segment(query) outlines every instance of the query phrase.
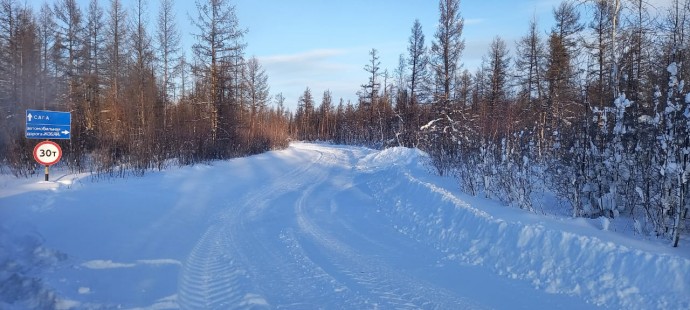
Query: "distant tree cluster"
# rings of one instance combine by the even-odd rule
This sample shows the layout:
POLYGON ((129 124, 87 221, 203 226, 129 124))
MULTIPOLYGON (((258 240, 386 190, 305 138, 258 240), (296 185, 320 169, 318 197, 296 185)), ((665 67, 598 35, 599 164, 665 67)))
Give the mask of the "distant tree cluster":
POLYGON ((72 140, 59 142, 65 151, 64 163, 76 171, 90 170, 108 174, 121 174, 128 170, 142 173, 148 169, 161 167, 167 160, 175 159, 184 164, 256 153, 287 145, 289 118, 283 107, 272 108, 266 72, 255 57, 245 58, 243 38, 244 33, 228 0, 197 0, 197 14, 192 23, 196 26, 193 61, 188 61, 181 47, 172 0, 160 0, 160 9, 157 16, 148 16, 147 0, 135 0, 132 8, 125 8, 120 0, 109 0, 106 8, 101 7, 98 0, 91 0, 85 9, 79 7, 76 0, 59 0, 52 6, 46 3, 36 10, 17 0, 0 0, 0 126, 0 166, 8 167, 17 175, 27 175, 36 168, 30 152, 37 141, 24 139, 24 114, 26 109, 45 109, 72 112, 72 140), (156 33, 149 33, 147 26, 151 19, 156 21, 156 33))
POLYGON ((290 127, 297 139, 322 140, 378 146, 395 145, 421 148, 429 154, 438 173, 455 176, 467 193, 495 198, 534 212, 535 192, 545 190, 558 194, 575 217, 617 217, 623 215, 633 218, 637 233, 669 237, 677 247, 680 234, 688 229, 688 209, 690 202, 690 90, 685 82, 690 75, 690 0, 673 0, 668 8, 654 8, 645 0, 601 0, 565 1, 553 9, 555 25, 544 35, 534 19, 528 23, 526 34, 516 42, 515 51, 511 54, 505 41, 499 36, 493 40, 480 68, 473 72, 461 67, 460 59, 464 49, 463 26, 459 0, 439 0, 439 24, 428 48, 419 20, 413 23, 407 52, 402 55, 392 77, 380 68, 376 49, 364 69, 371 76, 362 87, 356 105, 341 102, 334 109, 329 92, 325 93, 320 108, 307 88, 290 127))
POLYGON ((378 52, 375 48, 369 52, 371 57, 370 63, 366 65, 365 69, 371 75, 367 84, 362 85, 362 90, 358 93, 359 99, 357 103, 344 102, 341 98, 337 106, 333 103, 333 99, 330 91, 325 91, 320 104, 316 105, 315 98, 308 87, 300 98, 291 124, 291 135, 300 140, 312 140, 333 141, 337 143, 348 144, 367 145, 379 147, 396 144, 392 140, 396 133, 397 117, 392 106, 393 85, 388 83, 388 72, 382 73, 379 65, 378 52), (384 83, 379 82, 383 76, 384 83))

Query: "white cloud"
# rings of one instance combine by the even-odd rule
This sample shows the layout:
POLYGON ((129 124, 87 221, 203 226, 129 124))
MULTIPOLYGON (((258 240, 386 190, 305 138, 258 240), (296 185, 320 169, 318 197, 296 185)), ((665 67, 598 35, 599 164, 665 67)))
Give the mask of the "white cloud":
POLYGON ((476 25, 481 24, 485 22, 485 19, 483 18, 469 18, 464 20, 464 25, 476 25))
POLYGON ((341 49, 316 49, 293 54, 287 54, 264 56, 258 57, 259 61, 269 73, 269 76, 278 75, 302 75, 313 76, 325 71, 338 70, 346 68, 347 64, 337 59, 349 53, 345 50, 341 49))
POLYGON ((316 100, 320 101, 322 92, 328 89, 332 91, 335 101, 342 97, 348 97, 354 94, 354 90, 359 84, 352 80, 352 75, 359 72, 364 65, 358 66, 354 65, 351 58, 357 55, 358 51, 355 47, 350 49, 315 49, 292 54, 283 54, 257 57, 267 73, 272 94, 282 93, 286 98, 287 105, 292 108, 306 87, 310 87, 316 100))
POLYGON ((260 61, 265 64, 272 64, 289 62, 290 63, 299 62, 312 61, 316 59, 324 59, 345 54, 347 51, 343 49, 316 49, 293 54, 285 54, 266 56, 259 57, 260 61))

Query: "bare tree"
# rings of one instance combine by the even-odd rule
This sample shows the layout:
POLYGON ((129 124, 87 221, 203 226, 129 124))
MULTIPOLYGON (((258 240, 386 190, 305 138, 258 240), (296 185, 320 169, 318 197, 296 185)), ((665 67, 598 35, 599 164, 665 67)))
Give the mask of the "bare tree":
POLYGON ((111 0, 109 13, 106 23, 106 36, 107 40, 105 44, 105 66, 108 73, 107 81, 110 92, 108 96, 117 101, 121 93, 120 86, 124 73, 122 69, 126 67, 127 59, 126 39, 128 34, 127 27, 127 15, 122 4, 121 0, 111 0))
MULTIPOLYGON (((238 70, 242 70, 237 62, 240 58, 242 47, 236 43, 243 37, 245 31, 240 29, 238 20, 235 13, 235 7, 231 5, 228 0, 196 0, 196 5, 198 12, 198 18, 191 20, 198 29, 198 33, 194 34, 198 42, 192 46, 197 60, 197 67, 195 72, 208 82, 203 100, 210 108, 211 141, 215 144, 219 139, 219 134, 221 130, 227 140, 230 136, 228 118, 230 113, 228 105, 224 101, 224 85, 229 77, 224 75, 232 65, 238 70)), ((235 70, 234 80, 239 84, 240 77, 235 70)), ((229 91, 237 94, 237 86, 229 91)))
MULTIPOLYGON (((158 59, 160 63, 159 71, 161 75, 161 95, 164 107, 167 107, 171 97, 170 91, 174 88, 173 79, 176 64, 179 62, 180 43, 181 37, 175 21, 176 17, 174 11, 174 0, 160 0, 156 37, 158 46, 158 59)), ((168 126, 166 125, 164 119, 164 126, 168 126)))
POLYGON ((268 76, 256 57, 252 57, 247 61, 245 71, 246 73, 245 80, 247 100, 249 104, 250 110, 249 129, 250 127, 250 137, 254 137, 257 133, 257 128, 264 125, 260 123, 261 119, 259 116, 265 112, 269 101, 269 91, 268 76))
POLYGON ((601 108, 610 105, 616 95, 614 93, 613 78, 615 67, 613 56, 613 41, 611 35, 614 31, 614 22, 616 15, 611 0, 595 0, 593 6, 593 20, 588 24, 593 33, 593 39, 588 42, 586 46, 590 58, 588 72, 589 95, 590 100, 596 107, 601 108))
POLYGON ((529 24, 528 34, 519 39, 516 45, 516 50, 515 69, 519 94, 520 99, 527 102, 527 109, 530 110, 540 104, 544 96, 544 90, 543 79, 546 54, 543 40, 539 32, 537 24, 536 17, 533 17, 529 24))
POLYGON ((440 0, 439 5, 440 17, 434 40, 431 49, 431 63, 436 83, 435 102, 446 106, 450 101, 454 86, 453 83, 460 65, 459 61, 465 46, 464 39, 462 39, 462 33, 464 24, 464 20, 460 15, 460 0, 440 0))
POLYGON ((425 46, 425 38, 423 33, 421 24, 417 18, 413 25, 409 39, 408 52, 408 64, 410 69, 409 82, 409 93, 411 104, 414 105, 418 103, 419 91, 427 87, 423 84, 427 81, 427 69, 429 60, 428 59, 427 50, 425 46))
POLYGON ((40 95, 40 101, 44 109, 55 100, 55 80, 54 82, 55 70, 52 55, 55 42, 55 29, 56 25, 55 20, 55 16, 51 7, 45 2, 41 7, 38 18, 38 32, 40 43, 40 70, 41 72, 39 89, 40 95))
POLYGON ((373 106, 378 96, 381 85, 379 79, 381 75, 380 68, 380 63, 377 49, 371 49, 369 53, 370 59, 367 65, 365 65, 364 70, 369 74, 369 78, 368 83, 361 86, 363 89, 367 104, 371 104, 373 106))
POLYGON ((58 45, 60 57, 59 62, 64 79, 66 79, 67 87, 66 93, 70 103, 70 106, 74 105, 74 100, 76 100, 76 89, 79 83, 80 65, 84 55, 84 47, 83 36, 84 27, 82 23, 82 14, 75 0, 64 0, 55 4, 54 11, 58 22, 57 33, 59 39, 60 45, 58 45))
POLYGON ((86 25, 85 54, 85 70, 84 74, 86 91, 85 98, 85 112, 86 132, 90 138, 95 137, 96 124, 99 118, 101 102, 101 90, 103 83, 102 76, 103 52, 105 39, 104 36, 104 13, 97 0, 91 0, 88 7, 86 25))

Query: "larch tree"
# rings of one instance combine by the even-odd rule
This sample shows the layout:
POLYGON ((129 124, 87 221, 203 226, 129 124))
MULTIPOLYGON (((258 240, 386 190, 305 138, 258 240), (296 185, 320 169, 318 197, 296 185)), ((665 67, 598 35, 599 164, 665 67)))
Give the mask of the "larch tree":
POLYGON ((545 61, 545 51, 544 42, 538 28, 536 17, 534 17, 530 20, 528 33, 517 41, 516 46, 515 71, 517 79, 518 93, 519 100, 525 103, 526 110, 531 110, 540 108, 541 102, 544 96, 544 89, 543 80, 545 61))
POLYGON ((419 103, 420 92, 426 87, 427 77, 428 60, 427 49, 425 45, 425 38, 420 21, 416 19, 413 25, 408 42, 408 65, 410 69, 409 78, 409 93, 411 105, 415 105, 419 103))
POLYGON ((81 73, 80 65, 84 55, 83 35, 84 27, 82 23, 82 13, 78 5, 75 0, 61 0, 61 2, 55 4, 54 9, 57 21, 57 35, 61 44, 58 46, 60 58, 59 61, 63 78, 67 88, 65 94, 69 99, 70 105, 75 105, 74 101, 77 97, 76 93, 79 82, 79 76, 81 73))
POLYGON ((62 0, 54 4, 54 10, 56 18, 56 43, 56 61, 59 69, 58 79, 59 95, 65 99, 63 108, 73 113, 71 136, 80 143, 71 143, 67 152, 67 162, 81 168, 83 158, 86 154, 87 148, 85 144, 88 140, 86 135, 88 124, 87 118, 88 112, 88 102, 84 100, 85 91, 83 78, 86 67, 86 61, 85 27, 81 10, 75 0, 62 0))
POLYGON ((319 121, 318 124, 318 135, 320 139, 324 140, 328 140, 332 139, 334 122, 333 111, 333 103, 332 94, 329 90, 325 90, 323 94, 320 106, 319 105, 318 112, 319 121))
MULTIPOLYGON (((210 138, 214 153, 224 153, 223 148, 218 145, 219 141, 223 140, 227 143, 231 142, 234 134, 230 126, 231 116, 235 111, 230 111, 230 104, 225 99, 226 85, 233 84, 232 80, 236 81, 233 88, 227 89, 230 93, 239 94, 239 85, 242 81, 238 70, 242 70, 240 63, 242 47, 236 43, 244 36, 245 31, 240 29, 234 6, 230 4, 230 0, 196 0, 198 15, 192 22, 197 28, 195 35, 196 41, 193 47, 195 58, 197 79, 202 79, 206 81, 203 92, 205 94, 200 100, 210 109, 210 126, 211 134, 210 138), (235 76, 228 76, 228 72, 233 72, 235 76)), ((235 95, 235 99, 242 96, 235 95)))
POLYGON ((256 57, 251 57, 246 63, 245 75, 246 95, 246 100, 248 103, 250 112, 249 125, 249 138, 252 139, 258 135, 257 130, 264 125, 260 123, 261 120, 259 116, 266 111, 269 100, 269 91, 268 76, 265 70, 261 65, 259 61, 256 57))
MULTIPOLYGON (((130 72, 136 93, 136 104, 133 110, 137 111, 136 119, 138 120, 138 127, 143 128, 147 127, 149 122, 156 125, 155 120, 151 119, 156 113, 151 109, 157 98, 151 98, 147 91, 152 88, 155 89, 155 84, 152 85, 154 58, 152 39, 146 28, 148 18, 147 13, 147 9, 148 5, 146 0, 136 0, 134 10, 134 21, 133 28, 130 32, 130 48, 133 58, 130 72)), ((162 115, 162 109, 156 109, 160 111, 162 115)))
POLYGON ((421 126, 420 114, 418 105, 424 102, 429 86, 429 76, 428 72, 429 62, 429 57, 421 24, 418 19, 414 22, 408 42, 408 53, 407 66, 409 69, 408 79, 409 91, 407 94, 409 103, 406 110, 405 121, 407 125, 406 132, 416 132, 421 126))
POLYGON ((395 91, 395 106, 394 110, 396 119, 395 130, 395 137, 398 145, 411 147, 415 145, 413 137, 417 131, 418 127, 415 127, 413 118, 418 114, 414 112, 411 106, 410 97, 408 87, 408 75, 407 73, 408 59, 405 58, 404 54, 400 54, 398 60, 398 64, 394 71, 395 91))
POLYGON ((16 76, 15 72, 13 59, 17 49, 17 44, 14 35, 16 31, 17 21, 17 7, 16 0, 0 0, 0 91, 0 104, 5 115, 15 115, 14 106, 9 103, 14 100, 14 86, 15 82, 13 77, 16 76))
POLYGON ((297 135, 299 139, 312 140, 316 137, 314 128, 315 118, 315 105, 313 96, 309 87, 307 87, 299 99, 295 118, 297 135))
POLYGON ((123 97, 123 83, 126 79, 126 70, 129 64, 127 44, 128 38, 128 20, 126 12, 121 0, 111 0, 104 26, 105 37, 103 56, 104 84, 104 93, 100 117, 102 118, 98 130, 98 136, 99 144, 97 148, 97 153, 101 158, 101 166, 96 169, 100 172, 113 173, 112 167, 124 157, 124 149, 128 139, 128 133, 125 113, 127 109, 124 105, 125 101, 123 97))
POLYGON ((630 12, 625 21, 625 26, 627 34, 624 38, 624 45, 628 47, 625 52, 621 60, 621 71, 624 75, 621 91, 627 94, 629 99, 639 105, 634 116, 639 117, 643 111, 650 112, 651 110, 653 83, 650 76, 652 69, 651 61, 654 48, 653 49, 651 35, 655 19, 650 12, 650 4, 644 0, 628 0, 630 3, 630 12))
POLYGON ((55 29, 56 25, 54 12, 49 4, 45 3, 40 8, 38 19, 38 29, 40 56, 40 69, 41 73, 39 84, 40 101, 43 109, 47 109, 48 106, 53 103, 56 98, 54 77, 55 77, 54 63, 52 57, 55 40, 55 29))
MULTIPOLYGON (((160 0, 156 34, 157 50, 157 58, 159 62, 160 88, 160 96, 162 100, 164 108, 164 113, 173 96, 171 93, 174 86, 175 67, 179 61, 181 36, 176 23, 176 16, 174 12, 174 0, 160 0)), ((164 127, 167 127, 167 117, 163 117, 164 127)))
POLYGON ((376 49, 371 49, 369 53, 370 57, 368 62, 364 68, 368 75, 368 83, 361 85, 362 89, 360 97, 360 108, 363 109, 365 126, 367 129, 366 139, 370 140, 374 136, 376 129, 375 129, 377 118, 376 112, 378 107, 379 95, 382 86, 380 80, 382 74, 380 66, 380 62, 378 52, 376 49))
POLYGON ((129 145, 131 160, 136 172, 142 174, 154 164, 160 168, 164 154, 163 135, 162 121, 163 109, 162 102, 158 100, 156 82, 154 76, 154 51, 151 37, 146 27, 148 18, 147 0, 136 0, 133 4, 133 19, 128 42, 131 53, 131 62, 127 73, 126 90, 127 110, 126 119, 130 132, 129 145))
POLYGON ((434 102, 443 106, 450 102, 454 85, 453 85, 460 63, 460 58, 465 47, 465 43, 462 37, 462 33, 464 25, 464 20, 460 14, 460 0, 439 0, 439 7, 440 16, 438 25, 431 48, 431 64, 435 80, 435 97, 434 102))
POLYGON ((448 172, 453 162, 457 161, 460 148, 459 142, 463 140, 458 136, 466 133, 456 126, 463 123, 466 117, 464 111, 458 107, 454 99, 457 77, 461 66, 460 60, 465 44, 462 35, 464 20, 460 14, 460 0, 440 0, 438 5, 439 11, 439 22, 432 42, 430 54, 430 64, 432 79, 432 121, 423 126, 422 144, 427 147, 430 154, 438 159, 435 164, 439 173, 448 172))
POLYGON ((614 91, 614 84, 613 77, 615 66, 613 57, 614 51, 613 40, 610 33, 614 32, 613 26, 613 22, 615 18, 615 12, 611 0, 596 0, 593 4, 593 15, 588 27, 592 32, 592 39, 587 42, 586 46, 590 59, 588 68, 588 96, 595 107, 601 109, 611 104, 615 96, 614 91))
POLYGON ((532 122, 535 131, 538 136, 536 140, 538 157, 541 158, 545 152, 552 144, 552 135, 547 133, 546 126, 547 118, 546 99, 546 83, 544 79, 545 75, 547 54, 544 41, 538 29, 536 17, 534 17, 530 20, 528 33, 516 42, 515 74, 517 90, 517 104, 520 105, 520 111, 526 122, 532 122))
POLYGON ((510 126, 509 122, 513 115, 509 115, 508 110, 509 80, 510 74, 509 70, 510 62, 509 53, 506 42, 499 37, 495 37, 489 47, 488 62, 487 78, 489 82, 489 87, 486 99, 487 118, 486 125, 489 130, 488 133, 493 141, 500 131, 507 132, 506 129, 499 128, 499 125, 504 126, 510 126))
POLYGON ((364 69, 369 75, 368 79, 368 83, 361 85, 365 102, 373 107, 379 95, 379 92, 381 85, 379 78, 381 76, 380 59, 379 61, 378 51, 375 49, 371 49, 369 53, 370 57, 369 62, 365 65, 364 69))
POLYGON ((104 62, 105 69, 108 73, 107 78, 108 97, 117 102, 121 94, 121 85, 124 75, 124 69, 128 65, 127 56, 127 47, 126 45, 128 33, 127 25, 128 21, 126 12, 121 0, 111 0, 107 18, 105 31, 106 35, 104 62))
POLYGON ((506 42, 501 38, 497 36, 493 40, 489 47, 488 62, 489 67, 488 74, 488 78, 490 82, 490 87, 487 99, 488 103, 492 110, 499 108, 507 100, 508 94, 509 71, 510 63, 509 51, 506 42))
MULTIPOLYGON (((100 114, 101 102, 101 90, 103 83, 102 74, 103 54, 105 38, 104 27, 104 13, 97 0, 91 0, 88 7, 86 24, 85 57, 85 70, 84 74, 86 91, 85 98, 86 103, 85 116, 86 125, 85 133, 92 141, 96 136, 96 126, 100 114)), ((93 141, 88 142, 93 144, 93 141)))
POLYGON ((550 124, 549 131, 560 134, 561 124, 568 123, 574 109, 575 95, 577 87, 575 83, 579 73, 575 63, 579 53, 578 38, 584 27, 580 22, 580 14, 572 0, 566 0, 553 10, 553 16, 556 23, 552 28, 547 41, 547 49, 545 79, 547 84, 546 89, 545 107, 546 113, 546 123, 550 124))

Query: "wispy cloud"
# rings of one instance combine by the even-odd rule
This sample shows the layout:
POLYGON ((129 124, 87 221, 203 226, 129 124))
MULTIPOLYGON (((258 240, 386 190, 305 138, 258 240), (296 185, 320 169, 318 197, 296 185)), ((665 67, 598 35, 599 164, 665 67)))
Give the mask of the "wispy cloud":
POLYGON ((350 64, 342 58, 347 57, 348 51, 343 49, 316 49, 293 54, 287 54, 273 55, 258 57, 259 60, 269 74, 271 80, 275 81, 283 79, 304 79, 302 78, 317 79, 325 76, 329 76, 336 72, 350 69, 350 64))
POLYGON ((476 25, 481 24, 485 22, 485 19, 483 18, 469 18, 464 20, 464 25, 476 25))
POLYGON ((334 97, 346 97, 352 92, 352 88, 360 85, 355 81, 351 80, 351 75, 361 70, 360 66, 354 66, 349 58, 356 52, 354 47, 353 49, 314 49, 291 54, 282 54, 257 57, 269 75, 272 93, 282 92, 289 102, 296 100, 307 86, 311 88, 315 97, 319 98, 320 92, 329 89, 333 92, 334 97))
POLYGON ((270 65, 284 63, 300 63, 318 61, 345 54, 347 51, 343 49, 314 49, 316 50, 311 50, 293 54, 285 54, 265 56, 259 58, 262 63, 266 65, 270 65))

